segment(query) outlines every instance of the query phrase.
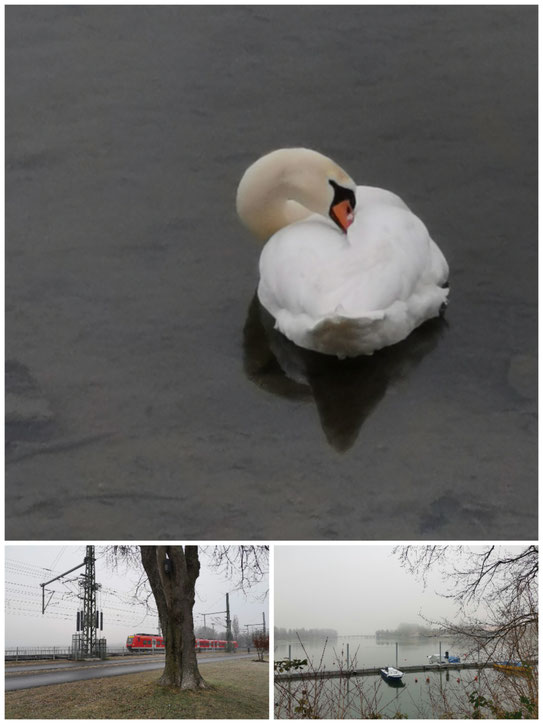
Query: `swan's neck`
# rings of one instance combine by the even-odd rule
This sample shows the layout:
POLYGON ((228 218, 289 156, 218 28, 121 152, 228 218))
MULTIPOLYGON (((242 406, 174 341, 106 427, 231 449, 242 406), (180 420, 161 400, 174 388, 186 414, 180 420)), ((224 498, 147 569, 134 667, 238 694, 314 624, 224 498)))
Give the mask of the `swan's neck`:
POLYGON ((242 201, 238 201, 238 213, 245 226, 254 234, 261 239, 265 240, 269 238, 278 230, 288 225, 307 217, 312 212, 293 199, 289 199, 285 189, 274 186, 264 190, 260 188, 257 192, 245 195, 242 201))
POLYGON ((260 159, 247 169, 239 185, 237 195, 237 210, 241 220, 248 229, 261 239, 266 239, 285 226, 308 216, 312 212, 295 200, 298 195, 291 178, 293 167, 297 155, 294 150, 287 156, 285 151, 271 153, 260 159))

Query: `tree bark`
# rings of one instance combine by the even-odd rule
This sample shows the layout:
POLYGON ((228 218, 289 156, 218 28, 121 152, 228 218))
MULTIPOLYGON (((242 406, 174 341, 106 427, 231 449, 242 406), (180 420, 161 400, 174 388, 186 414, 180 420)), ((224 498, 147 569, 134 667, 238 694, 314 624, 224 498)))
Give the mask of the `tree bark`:
POLYGON ((205 683, 199 672, 195 648, 193 609, 195 598, 195 584, 199 574, 200 566, 197 546, 141 546, 141 558, 156 602, 165 643, 166 658, 164 671, 159 681, 160 685, 182 689, 192 689, 205 688, 205 683))

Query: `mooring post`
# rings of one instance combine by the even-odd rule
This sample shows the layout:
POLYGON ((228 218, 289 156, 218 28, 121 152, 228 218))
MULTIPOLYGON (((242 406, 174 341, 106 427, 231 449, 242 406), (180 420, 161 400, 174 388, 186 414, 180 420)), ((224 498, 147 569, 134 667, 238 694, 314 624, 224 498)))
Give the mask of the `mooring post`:
MULTIPOLYGON (((288 718, 292 718, 292 705, 291 707, 292 698, 291 683, 289 680, 288 685, 288 718)), ((289 649, 288 658, 290 662, 291 660, 291 645, 289 642, 289 649)))

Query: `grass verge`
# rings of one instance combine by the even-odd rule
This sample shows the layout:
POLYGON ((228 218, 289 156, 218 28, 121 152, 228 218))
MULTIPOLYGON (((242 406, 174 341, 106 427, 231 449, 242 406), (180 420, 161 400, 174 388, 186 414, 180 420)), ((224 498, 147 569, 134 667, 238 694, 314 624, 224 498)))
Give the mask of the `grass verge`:
POLYGON ((208 663, 200 669, 209 689, 176 693, 157 685, 161 670, 35 688, 5 693, 5 719, 170 719, 268 719, 268 665, 248 660, 208 663))

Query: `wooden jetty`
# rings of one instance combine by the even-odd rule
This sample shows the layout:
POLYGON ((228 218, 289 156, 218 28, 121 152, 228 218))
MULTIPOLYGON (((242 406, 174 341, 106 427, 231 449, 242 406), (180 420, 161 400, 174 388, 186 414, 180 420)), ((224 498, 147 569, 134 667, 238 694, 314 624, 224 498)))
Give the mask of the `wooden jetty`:
MULTIPOLYGON (((297 672, 290 674, 275 674, 275 681, 288 681, 350 677, 379 676, 382 667, 376 667, 377 668, 350 669, 310 672, 297 672)), ((463 663, 414 665, 400 667, 403 673, 416 673, 446 671, 457 671, 463 669, 480 669, 494 667, 494 662, 476 663, 478 662, 465 662, 463 663)))

